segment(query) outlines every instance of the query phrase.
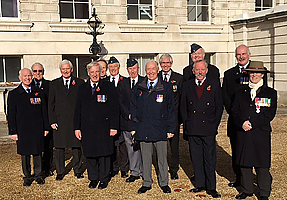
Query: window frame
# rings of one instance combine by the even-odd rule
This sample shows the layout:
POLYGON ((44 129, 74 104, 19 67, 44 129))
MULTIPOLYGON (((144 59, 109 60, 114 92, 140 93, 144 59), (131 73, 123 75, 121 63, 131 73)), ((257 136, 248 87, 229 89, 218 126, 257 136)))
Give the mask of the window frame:
POLYGON ((270 0, 272 4, 272 6, 270 7, 266 7, 262 6, 264 5, 264 0, 260 0, 261 3, 260 6, 256 6, 256 0, 255 3, 255 12, 257 12, 272 8, 274 7, 274 2, 275 4, 274 0, 270 0), (261 10, 256 10, 258 8, 261 10))
POLYGON ((139 2, 136 4, 128 4, 127 2, 126 10, 126 14, 128 22, 129 23, 148 23, 152 24, 155 23, 155 0, 150 0, 153 2, 151 3, 152 9, 152 20, 142 19, 140 19, 140 9, 139 8, 138 14, 139 19, 128 19, 128 6, 131 5, 137 5, 138 7, 138 9, 140 5, 148 5, 150 4, 140 4, 140 1, 141 0, 136 0, 139 2))
POLYGON ((0 21, 5 21, 3 20, 8 21, 6 20, 13 21, 20 21, 20 17, 19 4, 20 4, 19 0, 15 1, 17 2, 17 17, 3 17, 2 14, 2 10, 1 1, 3 0, 0 0, 0 21))
POLYGON ((145 69, 145 65, 143 65, 143 58, 144 56, 148 57, 149 56, 154 58, 150 60, 152 60, 156 61, 158 56, 158 53, 129 53, 129 58, 134 58, 138 61, 139 65, 139 75, 144 76, 146 76, 145 69), (137 58, 140 57, 140 59, 137 58))
POLYGON ((75 72, 74 70, 72 74, 73 75, 74 75, 78 78, 80 78, 86 80, 89 78, 87 72, 85 71, 87 76, 86 78, 80 77, 79 74, 79 57, 89 57, 90 59, 90 63, 92 60, 92 58, 90 54, 62 54, 62 60, 66 59, 72 62, 73 66, 73 69, 75 70, 76 67, 76 72, 77 73, 73 74, 75 72), (68 58, 65 57, 75 57, 75 62, 77 63, 73 63, 73 61, 68 58))
MULTIPOLYGON (((0 81, 0 84, 4 84, 10 82, 14 83, 18 83, 22 82, 20 80, 14 81, 8 81, 7 79, 6 68, 6 64, 5 59, 9 57, 20 58, 20 70, 23 69, 24 64, 23 61, 23 56, 21 55, 0 55, 1 58, 3 58, 2 63, 3 61, 2 65, 3 63, 3 81, 0 81)), ((19 74, 19 73, 18 71, 17 74, 17 78, 19 74)))
POLYGON ((211 0, 208 0, 208 5, 206 6, 207 5, 201 6, 202 5, 198 6, 197 4, 197 0, 195 0, 196 4, 197 5, 188 5, 188 2, 187 5, 187 9, 186 7, 187 15, 187 22, 190 24, 199 24, 197 23, 204 24, 210 24, 211 22, 211 0), (189 7, 191 6, 195 6, 196 7, 196 17, 197 16, 197 7, 208 7, 208 21, 199 21, 198 22, 197 17, 196 18, 196 21, 189 21, 188 8, 189 7))
POLYGON ((78 18, 80 19, 75 18, 75 13, 76 15, 75 8, 75 0, 60 0, 59 3, 59 9, 60 21, 65 22, 87 22, 92 15, 92 0, 88 0, 88 2, 87 2, 89 9, 88 7, 89 15, 87 19, 82 19, 78 18), (61 16, 61 12, 60 3, 63 3, 60 1, 68 2, 72 2, 73 6, 73 18, 62 18, 61 16))

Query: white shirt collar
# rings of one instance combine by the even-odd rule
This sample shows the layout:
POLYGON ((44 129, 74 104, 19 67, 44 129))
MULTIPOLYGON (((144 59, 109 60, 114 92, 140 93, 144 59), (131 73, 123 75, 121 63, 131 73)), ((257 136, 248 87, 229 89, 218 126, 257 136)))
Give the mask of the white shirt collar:
POLYGON ((21 84, 26 93, 28 93, 27 90, 28 89, 30 90, 31 93, 31 86, 27 87, 29 88, 25 87, 22 82, 21 84))
MULTIPOLYGON (((200 85, 202 85, 206 79, 206 77, 201 81, 200 85)), ((199 82, 198 79, 195 78, 195 82, 197 86, 199 82)))
POLYGON ((90 84, 93 89, 94 85, 95 84, 95 88, 96 87, 98 86, 98 82, 96 83, 94 83, 93 83, 90 79, 90 84))
POLYGON ((167 73, 163 71, 162 72, 162 77, 164 81, 165 75, 166 73, 166 75, 168 83, 171 76, 171 71, 170 69, 167 73))
MULTIPOLYGON (((118 73, 115 77, 114 75, 115 85, 116 88, 120 77, 120 76, 118 73)), ((111 76, 110 74, 110 82, 112 82, 113 78, 112 74, 111 76)))
POLYGON ((152 81, 148 79, 147 84, 148 89, 150 85, 150 82, 153 82, 153 85, 152 83, 153 88, 157 85, 158 81, 158 78, 156 78, 156 79, 152 81))
POLYGON ((135 80, 135 86, 137 84, 138 80, 138 76, 134 79, 133 79, 130 77, 131 82, 130 85, 132 89, 132 80, 135 80))

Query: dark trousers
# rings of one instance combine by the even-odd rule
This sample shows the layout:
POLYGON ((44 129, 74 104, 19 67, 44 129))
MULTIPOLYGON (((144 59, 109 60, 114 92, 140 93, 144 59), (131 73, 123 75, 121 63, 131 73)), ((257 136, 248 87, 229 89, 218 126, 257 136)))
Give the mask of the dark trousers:
POLYGON ((115 146, 115 148, 114 153, 113 153, 111 158, 112 160, 112 171, 119 171, 119 168, 121 172, 128 172, 129 170, 129 164, 128 155, 125 142, 124 141, 120 143, 118 147, 119 147, 119 153, 120 157, 118 162, 117 153, 117 146, 115 146), (119 165, 118 163, 119 161, 119 165))
MULTIPOLYGON (((261 196, 269 197, 270 195, 271 189, 272 177, 269 171, 269 168, 259 168, 255 167, 255 169, 257 177, 257 183, 259 190, 260 197, 261 196)), ((253 192, 253 174, 252 167, 241 167, 241 175, 242 173, 241 180, 241 184, 243 192, 250 194, 254 193, 253 192)))
POLYGON ((87 156, 86 161, 88 176, 89 180, 98 180, 101 182, 108 182, 109 180, 109 175, 111 162, 111 158, 110 156, 107 156, 103 157, 88 157, 87 156))
POLYGON ((170 173, 172 174, 176 174, 178 172, 179 168, 179 125, 177 125, 176 131, 173 137, 169 139, 171 151, 171 160, 169 168, 170 173))
MULTIPOLYGON (((61 175, 65 173, 65 148, 56 148, 55 156, 56 170, 57 174, 61 174, 61 175)), ((82 173, 81 169, 82 165, 82 152, 81 147, 72 147, 73 161, 73 166, 74 172, 75 174, 80 173, 82 173)))
POLYGON ((42 155, 43 168, 43 172, 47 173, 52 169, 53 159, 53 147, 52 149, 50 148, 46 149, 45 149, 42 155))
POLYGON ((216 165, 216 142, 215 137, 217 136, 189 136, 189 148, 192 161, 194 169, 194 173, 195 177, 196 187, 204 187, 208 190, 212 190, 216 189, 216 177, 215 173, 216 165))
MULTIPOLYGON (((24 178, 23 177, 24 181, 29 179, 33 179, 33 177, 31 175, 31 155, 21 155, 22 165, 22 169, 25 177, 24 178)), ((34 174, 34 179, 40 178, 42 174, 42 164, 41 155, 33 155, 33 162, 34 168, 33 166, 34 174)))

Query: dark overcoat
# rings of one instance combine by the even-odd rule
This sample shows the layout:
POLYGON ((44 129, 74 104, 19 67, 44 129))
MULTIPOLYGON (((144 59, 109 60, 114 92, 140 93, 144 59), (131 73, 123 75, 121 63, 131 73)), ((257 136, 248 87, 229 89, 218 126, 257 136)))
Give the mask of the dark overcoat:
POLYGON ((207 136, 216 135, 217 133, 218 126, 220 122, 223 110, 223 104, 221 90, 219 82, 213 79, 208 79, 207 77, 204 87, 202 95, 200 99, 198 97, 195 80, 194 79, 184 82, 180 108, 182 116, 184 126, 185 130, 185 134, 195 136, 207 136))
MULTIPOLYGON (((135 86, 132 90, 131 85, 131 78, 123 78, 123 80, 118 83, 118 87, 117 88, 119 96, 120 112, 120 127, 121 131, 131 131, 132 123, 131 119, 129 119, 130 111, 130 105, 132 94, 134 90, 135 86)), ((138 80, 137 84, 142 82, 144 78, 145 77, 139 76, 138 75, 138 80)))
MULTIPOLYGON (((219 69, 215 66, 211 64, 208 64, 208 69, 207 78, 212 79, 216 79, 214 80, 220 81, 220 73, 219 69)), ((195 77, 192 71, 193 67, 193 64, 186 66, 183 70, 183 82, 187 81, 191 79, 194 79, 195 77)))
POLYGON ((49 129, 48 117, 47 112, 47 107, 43 92, 39 89, 35 87, 31 86, 31 91, 28 95, 21 85, 20 85, 8 94, 8 115, 7 117, 8 121, 9 135, 18 134, 17 149, 17 153, 21 155, 38 155, 44 151, 44 131, 49 129))
POLYGON ((171 84, 167 82, 162 82, 159 77, 158 82, 154 88, 149 91, 147 87, 147 76, 143 81, 137 85, 131 99, 131 112, 133 123, 133 130, 136 130, 135 136, 136 140, 141 141, 150 141, 154 142, 159 141, 167 141, 167 133, 175 133, 176 127, 176 117, 173 93, 171 84))
POLYGON ((78 78, 72 77, 70 83, 69 90, 67 93, 62 76, 50 82, 49 95, 48 111, 49 115, 49 123, 51 124, 58 123, 58 130, 53 130, 54 147, 58 148, 81 147, 81 143, 75 136, 73 126, 75 106, 77 97, 78 89, 80 85, 84 83, 84 81, 78 78))
POLYGON ((110 129, 119 129, 119 109, 118 98, 116 90, 112 83, 106 81, 100 80, 97 88, 94 94, 92 96, 92 89, 90 83, 90 79, 87 82, 79 87, 74 119, 74 130, 81 130, 83 151, 86 157, 98 157, 111 155, 114 151, 114 147, 113 138, 110 134, 110 129))
POLYGON ((231 111, 232 115, 237 128, 236 141, 236 163, 241 166, 248 167, 256 167, 269 168, 271 161, 271 135, 270 137, 271 129, 270 123, 275 116, 277 107, 277 92, 273 89, 264 85, 257 90, 256 98, 268 98, 271 102, 270 106, 260 106, 259 112, 256 112, 255 100, 252 101, 250 93, 250 88, 246 86, 237 91, 235 95, 235 99, 231 111), (244 131, 242 128, 243 123, 248 120, 252 123, 252 129, 249 131, 244 131))

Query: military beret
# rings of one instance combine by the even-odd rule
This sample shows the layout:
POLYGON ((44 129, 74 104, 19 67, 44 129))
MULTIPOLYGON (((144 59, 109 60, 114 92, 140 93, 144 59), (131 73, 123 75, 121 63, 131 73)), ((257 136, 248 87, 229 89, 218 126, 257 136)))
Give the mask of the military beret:
POLYGON ((194 42, 191 46, 191 53, 193 53, 197 51, 198 49, 203 48, 201 46, 195 43, 194 42))
POLYGON ((138 64, 137 60, 134 59, 134 58, 131 58, 127 59, 127 68, 130 67, 135 66, 133 65, 138 64))
POLYGON ((110 58, 108 62, 108 64, 119 63, 119 61, 117 60, 118 59, 113 56, 111 57, 110 58))

